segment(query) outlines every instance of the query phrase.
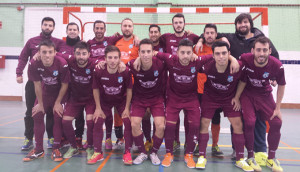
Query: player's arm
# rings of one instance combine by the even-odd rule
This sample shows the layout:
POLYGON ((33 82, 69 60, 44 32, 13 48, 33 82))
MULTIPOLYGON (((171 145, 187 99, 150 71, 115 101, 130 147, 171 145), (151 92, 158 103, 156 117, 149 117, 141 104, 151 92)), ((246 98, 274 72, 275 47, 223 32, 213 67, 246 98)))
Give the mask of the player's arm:
POLYGON ((132 88, 127 88, 126 95, 126 105, 124 110, 122 114, 122 118, 129 118, 130 116, 130 105, 132 97, 132 88))
POLYGON ((240 97, 246 85, 246 82, 240 81, 239 81, 236 93, 234 98, 232 99, 231 103, 234 107, 233 106, 233 110, 238 111, 240 111, 241 107, 240 101, 240 97))
POLYGON ((239 63, 238 63, 237 59, 236 59, 231 55, 230 54, 229 58, 228 58, 231 63, 230 66, 230 72, 231 74, 236 73, 239 71, 240 67, 239 63))
POLYGON ((58 95, 53 108, 53 112, 56 112, 61 118, 63 114, 63 108, 61 102, 66 93, 68 89, 68 83, 61 83, 61 87, 58 95))
POLYGON ((284 94, 285 89, 285 85, 278 85, 277 92, 276 107, 271 118, 269 119, 271 120, 275 118, 277 116, 282 122, 282 115, 280 109, 281 104, 284 94))
POLYGON ((38 103, 33 107, 32 112, 32 116, 33 116, 40 112, 45 113, 44 110, 43 102, 42 93, 42 88, 41 81, 34 81, 35 94, 36 94, 37 99, 38 103))
POLYGON ((103 118, 104 120, 106 117, 104 113, 101 108, 100 99, 100 92, 98 88, 94 88, 93 90, 93 94, 96 106, 95 113, 94 111, 93 119, 95 122, 96 123, 99 117, 103 118))
POLYGON ((28 59, 30 55, 30 40, 29 40, 24 47, 19 57, 18 61, 18 65, 16 69, 16 79, 17 83, 23 83, 23 71, 28 61, 28 59))

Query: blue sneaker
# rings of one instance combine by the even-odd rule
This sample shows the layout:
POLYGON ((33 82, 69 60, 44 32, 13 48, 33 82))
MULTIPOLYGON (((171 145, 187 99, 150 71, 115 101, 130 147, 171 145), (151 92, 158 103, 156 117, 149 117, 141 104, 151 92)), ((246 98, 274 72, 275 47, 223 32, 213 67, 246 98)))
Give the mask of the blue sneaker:
POLYGON ((51 139, 48 139, 47 147, 48 149, 52 149, 54 142, 54 138, 49 138, 51 139))
POLYGON ((26 138, 25 139, 23 145, 21 148, 22 151, 27 151, 33 148, 33 141, 26 138))

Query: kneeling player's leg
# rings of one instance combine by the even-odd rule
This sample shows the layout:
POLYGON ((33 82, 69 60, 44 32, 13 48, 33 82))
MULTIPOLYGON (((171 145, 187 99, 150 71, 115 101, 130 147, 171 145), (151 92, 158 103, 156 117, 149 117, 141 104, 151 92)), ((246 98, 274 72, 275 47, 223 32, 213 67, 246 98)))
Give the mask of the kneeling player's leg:
POLYGON ((280 141, 281 134, 280 131, 282 123, 282 121, 277 117, 276 117, 273 119, 268 121, 270 125, 270 128, 268 136, 268 142, 269 146, 268 159, 272 159, 275 158, 275 153, 278 147, 278 145, 280 141))
POLYGON ((142 129, 144 134, 147 141, 151 143, 152 142, 151 135, 151 122, 150 117, 151 119, 151 113, 149 109, 147 109, 145 114, 142 120, 142 129))
POLYGON ((93 143, 93 128, 94 126, 93 115, 95 111, 95 105, 94 100, 92 100, 88 102, 85 106, 86 116, 87 132, 87 137, 88 147, 92 147, 93 143))
POLYGON ((142 131, 141 130, 141 123, 142 119, 141 117, 133 116, 131 118, 132 133, 134 142, 135 142, 135 144, 138 148, 141 153, 145 153, 146 155, 146 153, 143 140, 144 136, 142 131))
POLYGON ((235 146, 236 154, 236 160, 241 160, 239 159, 244 158, 244 149, 245 141, 243 131, 243 126, 242 122, 241 117, 230 117, 228 118, 233 128, 233 131, 232 140, 235 146))
POLYGON ((41 112, 38 113, 33 116, 34 122, 34 135, 36 144, 36 148, 35 149, 37 152, 45 150, 43 148, 43 136, 45 132, 45 128, 44 117, 45 114, 41 112))
POLYGON ((188 122, 189 122, 188 126, 189 130, 187 138, 186 137, 187 143, 186 150, 186 154, 193 154, 194 148, 195 148, 195 144, 198 140, 200 123, 200 106, 198 100, 196 100, 193 102, 190 103, 194 106, 187 108, 186 107, 188 122))
POLYGON ((165 119, 164 104, 164 100, 163 99, 151 107, 151 111, 154 118, 154 120, 156 131, 154 135, 153 136, 153 147, 152 152, 157 153, 158 150, 163 140, 164 131, 165 123, 165 119))
POLYGON ((215 112, 211 122, 211 126, 212 140, 212 147, 214 147, 218 145, 220 130, 220 121, 221 117, 220 114, 222 111, 221 109, 217 109, 215 112))
POLYGON ((199 156, 204 156, 205 159, 206 155, 206 151, 207 145, 209 139, 209 135, 208 131, 209 125, 211 121, 211 119, 203 117, 201 117, 200 127, 199 144, 199 156))
POLYGON ((64 114, 62 121, 63 131, 66 138, 70 143, 73 148, 77 148, 76 142, 75 133, 72 123, 72 122, 74 119, 74 117, 67 115, 66 114, 67 114, 65 111, 65 116, 64 114))
MULTIPOLYGON (((121 117, 121 114, 119 114, 119 113, 116 109, 115 107, 114 109, 114 124, 115 134, 117 138, 118 139, 122 139, 123 137, 123 121, 121 117)), ((123 112, 119 112, 121 113, 123 112)))

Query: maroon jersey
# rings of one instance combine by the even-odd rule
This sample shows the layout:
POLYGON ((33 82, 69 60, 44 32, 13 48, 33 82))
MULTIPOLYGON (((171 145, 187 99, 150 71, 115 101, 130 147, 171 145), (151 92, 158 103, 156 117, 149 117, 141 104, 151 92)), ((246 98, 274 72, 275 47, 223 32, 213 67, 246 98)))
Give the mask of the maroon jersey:
POLYGON ((70 91, 70 97, 73 101, 80 102, 89 101, 87 100, 93 99, 93 90, 92 86, 93 78, 93 73, 97 60, 89 58, 88 61, 87 65, 83 68, 79 67, 78 65, 75 57, 71 55, 70 55, 66 57, 65 55, 63 56, 68 63, 69 68, 70 72, 70 83, 69 87, 70 91))
POLYGON ((173 33, 174 34, 168 33, 166 33, 161 36, 159 40, 161 44, 164 48, 165 52, 173 55, 177 55, 176 54, 180 40, 185 39, 191 40, 195 45, 198 42, 199 38, 200 37, 194 34, 187 35, 186 31, 182 37, 178 37, 173 33))
POLYGON ((197 94, 197 73, 204 64, 212 58, 212 55, 210 55, 199 57, 193 62, 190 62, 189 65, 185 66, 181 65, 177 56, 164 53, 158 53, 157 56, 160 60, 161 59, 166 62, 166 65, 169 72, 169 87, 167 93, 170 94, 175 95, 178 97, 188 99, 194 99, 197 94))
POLYGON ((163 78, 165 70, 165 66, 163 61, 160 60, 153 56, 152 61, 152 65, 150 69, 146 71, 140 69, 140 71, 137 71, 132 67, 135 60, 131 60, 128 64, 129 64, 130 71, 132 74, 134 78, 133 93, 133 99, 150 99, 158 97, 163 96, 163 78))
POLYGON ((211 99, 217 102, 223 103, 225 101, 230 100, 235 96, 236 90, 242 71, 241 71, 243 66, 241 62, 239 62, 240 66, 240 68, 239 72, 232 74, 230 74, 230 60, 227 67, 224 73, 219 73, 217 70, 216 66, 216 62, 212 57, 202 68, 202 72, 206 74, 207 76, 207 80, 204 87, 204 94, 208 95, 211 99))
POLYGON ((90 40, 87 42, 89 46, 91 54, 90 57, 93 58, 104 59, 105 53, 105 48, 109 45, 115 45, 115 43, 119 40, 123 38, 123 36, 113 36, 109 37, 104 37, 103 41, 96 41, 96 39, 94 38, 91 40, 90 40))
POLYGON ((64 41, 53 37, 51 35, 49 36, 45 36, 44 34, 40 33, 40 35, 36 37, 34 37, 28 40, 21 53, 18 60, 18 65, 16 69, 16 72, 17 76, 22 76, 23 72, 24 69, 28 61, 28 58, 32 59, 32 58, 38 51, 38 49, 40 42, 46 39, 50 39, 56 46, 56 50, 59 51, 64 43, 64 41))
POLYGON ((54 59, 52 66, 48 67, 45 67, 42 62, 43 61, 36 61, 32 59, 29 64, 28 72, 29 78, 29 80, 34 81, 41 81, 42 83, 43 95, 50 95, 48 96, 58 95, 59 92, 61 87, 61 83, 69 83, 70 79, 69 75, 69 71, 67 62, 62 58, 58 56, 55 56, 54 59))
POLYGON ((274 79, 277 81, 278 85, 285 85, 286 83, 284 73, 284 69, 282 64, 279 60, 272 56, 269 56, 268 64, 266 66, 262 67, 256 67, 254 63, 254 55, 250 53, 246 53, 248 54, 242 54, 240 58, 240 59, 244 64, 242 81, 247 83, 246 88, 244 88, 252 94, 259 95, 268 95, 272 92, 272 88, 269 81, 270 79, 274 79))
POLYGON ((107 69, 101 69, 95 68, 93 75, 93 88, 95 89, 99 89, 100 93, 100 98, 101 102, 112 105, 117 105, 121 103, 122 101, 126 100, 126 95, 127 89, 133 88, 132 87, 132 79, 130 74, 129 69, 127 69, 123 72, 121 73, 117 72, 113 74, 108 73, 107 69))
POLYGON ((153 47, 153 50, 156 51, 161 52, 165 52, 164 49, 164 48, 161 42, 159 42, 159 44, 153 47))

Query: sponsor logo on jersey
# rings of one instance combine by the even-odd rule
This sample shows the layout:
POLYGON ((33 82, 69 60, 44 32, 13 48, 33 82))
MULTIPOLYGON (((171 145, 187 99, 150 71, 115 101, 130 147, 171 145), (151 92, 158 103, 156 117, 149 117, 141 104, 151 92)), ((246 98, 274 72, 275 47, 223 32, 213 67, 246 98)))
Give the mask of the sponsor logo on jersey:
POLYGON ((105 46, 109 45, 108 44, 107 41, 104 41, 103 44, 105 46))
POLYGON ((101 77, 101 80, 109 80, 109 78, 105 77, 101 77))
POLYGON ((35 48, 38 48, 39 46, 40 45, 36 45, 35 48))
POLYGON ((269 75, 268 71, 267 73, 266 71, 263 75, 263 78, 267 78, 269 75))
POLYGON ((63 51, 62 54, 65 54, 66 52, 67 51, 63 51))
POLYGON ((67 65, 69 64, 67 64, 63 66, 64 68, 69 66, 67 65))
POLYGON ((159 48, 159 52, 163 52, 163 48, 159 48))
POLYGON ((133 48, 133 44, 130 44, 129 47, 130 49, 133 48))
POLYGON ((142 77, 143 77, 145 76, 141 74, 137 74, 137 76, 142 77))
POLYGON ((207 75, 208 78, 211 78, 215 79, 215 76, 211 75, 207 75))
POLYGON ((38 71, 44 71, 44 69, 42 68, 37 68, 38 71))
POLYGON ((227 80, 228 82, 232 82, 233 80, 233 76, 228 76, 227 80))
POLYGON ((170 40, 170 42, 178 42, 175 40, 170 40))
POLYGON ((123 77, 118 77, 118 82, 121 83, 123 82, 123 77))
POLYGON ((58 71, 56 70, 53 71, 53 76, 57 76, 58 75, 58 71))
POLYGON ((191 73, 195 73, 196 71, 195 67, 191 67, 191 73))
POLYGON ((97 44, 92 44, 91 47, 97 46, 97 44))
POLYGON ((249 68, 246 68, 247 71, 253 72, 255 71, 249 68))
POLYGON ((154 76, 157 77, 159 74, 158 70, 155 70, 154 72, 154 76))
POLYGON ((91 73, 90 69, 86 69, 86 74, 90 74, 91 73))

